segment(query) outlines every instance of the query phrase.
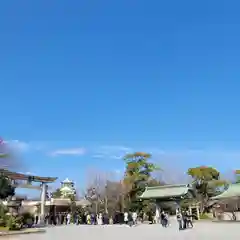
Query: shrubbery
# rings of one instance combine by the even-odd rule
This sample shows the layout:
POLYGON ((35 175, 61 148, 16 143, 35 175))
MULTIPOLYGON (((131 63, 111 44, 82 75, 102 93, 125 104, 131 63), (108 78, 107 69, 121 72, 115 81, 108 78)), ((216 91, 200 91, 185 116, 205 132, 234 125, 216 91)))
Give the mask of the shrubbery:
POLYGON ((19 230, 23 228, 23 217, 21 216, 11 216, 11 215, 7 217, 6 223, 6 227, 10 230, 19 230))
POLYGON ((7 212, 7 208, 2 204, 0 204, 0 227, 6 227, 7 215, 6 216, 7 212))
POLYGON ((32 227, 34 220, 33 215, 29 213, 25 213, 14 216, 7 214, 7 209, 4 205, 0 204, 0 227, 5 227, 9 230, 19 230, 25 227, 32 227))
POLYGON ((31 214, 27 212, 25 213, 24 213, 20 216, 22 216, 23 225, 27 227, 32 227, 32 226, 34 223, 34 216, 31 214))

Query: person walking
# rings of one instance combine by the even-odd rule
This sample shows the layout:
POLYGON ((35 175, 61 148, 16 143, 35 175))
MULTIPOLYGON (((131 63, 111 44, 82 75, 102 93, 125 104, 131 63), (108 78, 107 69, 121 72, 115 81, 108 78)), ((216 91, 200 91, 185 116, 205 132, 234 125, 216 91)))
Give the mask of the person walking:
POLYGON ((193 228, 192 217, 192 216, 188 210, 186 213, 186 227, 189 228, 189 227, 193 228))
POLYGON ((103 217, 102 213, 99 213, 97 216, 97 224, 99 225, 103 225, 103 217))
POLYGON ((129 216, 128 212, 125 212, 124 215, 124 223, 127 224, 128 224, 128 219, 129 221, 128 217, 129 219, 128 214, 129 216))
POLYGON ((179 230, 182 230, 183 228, 183 220, 182 215, 180 211, 178 211, 176 216, 179 227, 179 230))
POLYGON ((164 222, 165 220, 165 227, 168 227, 170 225, 169 221, 169 217, 168 213, 165 213, 164 222))
POLYGON ((133 221, 133 217, 132 213, 129 213, 128 216, 128 224, 131 228, 134 224, 133 221))
POLYGON ((69 212, 67 215, 67 225, 69 225, 71 221, 71 214, 69 212))
POLYGON ((186 229, 187 227, 187 217, 186 212, 185 210, 182 214, 183 224, 183 229, 186 229))
POLYGON ((86 216, 86 221, 88 225, 91 225, 91 216, 89 212, 86 216))
POLYGON ((137 224, 137 213, 135 211, 132 213, 133 225, 135 225, 137 224))
POLYGON ((167 227, 168 225, 168 214, 164 212, 162 214, 162 225, 163 227, 167 227))
POLYGON ((166 216, 164 211, 162 211, 160 216, 161 218, 161 224, 164 228, 166 224, 166 216))

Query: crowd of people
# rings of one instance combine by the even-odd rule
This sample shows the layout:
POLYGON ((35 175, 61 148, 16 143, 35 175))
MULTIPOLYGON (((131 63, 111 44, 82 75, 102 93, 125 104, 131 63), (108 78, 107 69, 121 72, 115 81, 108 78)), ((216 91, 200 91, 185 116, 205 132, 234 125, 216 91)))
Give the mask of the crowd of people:
POLYGON ((78 213, 72 214, 69 212, 60 212, 55 215, 51 214, 47 214, 45 218, 45 224, 54 225, 61 225, 65 224, 67 225, 72 223, 75 224, 99 225, 116 224, 127 224, 131 226, 136 224, 138 216, 136 212, 125 212, 123 213, 117 212, 113 215, 115 216, 109 216, 109 214, 103 213, 96 214, 87 212, 83 213, 78 213))
MULTIPOLYGON (((54 216, 48 214, 45 218, 45 223, 51 225, 74 224, 79 225, 77 224, 97 225, 120 224, 125 224, 130 226, 134 226, 139 222, 145 221, 143 220, 146 219, 146 214, 139 214, 136 212, 127 212, 127 211, 123 213, 119 212, 115 212, 114 216, 110 216, 105 213, 101 213, 97 214, 88 212, 71 214, 70 212, 65 212, 59 213, 54 216)), ((178 223, 179 229, 182 230, 193 227, 192 219, 192 215, 187 211, 183 211, 177 210, 176 218, 178 223)), ((169 214, 163 211, 158 215, 156 214, 155 216, 151 214, 147 216, 148 221, 152 224, 161 224, 165 228, 170 226, 169 214)))
POLYGON ((181 212, 182 211, 178 210, 176 215, 179 227, 179 230, 183 230, 188 228, 192 228, 193 226, 192 220, 192 216, 189 211, 185 211, 181 212))
MULTIPOLYGON (((191 215, 189 211, 182 211, 179 209, 178 208, 176 215, 177 223, 178 221, 179 230, 183 230, 185 229, 192 228, 193 227, 193 223, 192 220, 193 216, 191 215)), ((157 215, 155 215, 155 218, 153 223, 161 223, 162 227, 166 227, 170 226, 169 215, 169 214, 163 211, 162 211, 159 216, 157 215)))

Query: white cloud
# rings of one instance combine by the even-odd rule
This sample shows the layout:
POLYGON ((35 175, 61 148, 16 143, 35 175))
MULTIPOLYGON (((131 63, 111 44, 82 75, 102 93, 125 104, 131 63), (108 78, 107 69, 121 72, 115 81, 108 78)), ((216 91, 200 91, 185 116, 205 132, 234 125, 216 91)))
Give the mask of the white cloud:
POLYGON ((31 151, 41 151, 45 149, 47 147, 46 144, 45 144, 41 142, 27 142, 19 140, 7 140, 3 142, 6 144, 6 148, 11 151, 11 150, 20 153, 31 151))
POLYGON ((25 152, 29 150, 30 149, 30 145, 29 143, 18 140, 11 140, 7 141, 4 141, 8 147, 9 146, 11 149, 21 152, 25 152))
POLYGON ((106 152, 113 151, 128 151, 132 150, 132 149, 128 147, 122 146, 108 145, 110 146, 102 146, 99 148, 103 151, 108 151, 106 152))
POLYGON ((123 171, 119 169, 116 169, 114 172, 117 174, 122 174, 123 171))
MULTIPOLYGON (((223 178, 228 179, 234 179, 233 169, 239 169, 239 165, 240 151, 231 149, 213 149, 209 148, 203 149, 192 149, 188 148, 182 149, 167 149, 149 148, 147 147, 142 149, 145 152, 152 153, 152 161, 158 165, 163 171, 156 172, 156 177, 168 183, 187 183, 191 181, 191 178, 186 173, 189 168, 203 165, 215 167, 221 172, 223 178)), ((117 159, 115 160, 122 159, 128 153, 135 152, 135 149, 123 146, 114 146, 102 146, 96 149, 94 149, 92 157, 100 159, 117 159)), ((121 172, 117 170, 114 171, 116 175, 121 172)))
POLYGON ((238 164, 240 155, 240 151, 221 149, 196 149, 198 150, 191 149, 173 150, 169 149, 164 151, 160 150, 156 150, 152 151, 153 157, 153 161, 164 170, 158 175, 161 175, 161 179, 167 182, 172 183, 182 183, 189 182, 190 179, 186 172, 187 172, 188 168, 200 166, 204 165, 214 167, 221 172, 221 175, 226 179, 230 179, 230 180, 234 178, 233 169, 240 169, 238 164))
POLYGON ((103 155, 97 154, 92 156, 93 158, 102 159, 106 156, 103 155))
POLYGON ((98 148, 95 152, 95 155, 91 156, 94 158, 105 159, 114 159, 118 160, 119 159, 123 159, 124 156, 129 153, 133 151, 133 149, 128 147, 123 146, 119 146, 111 145, 109 146, 102 146, 98 148))
POLYGON ((86 153, 86 149, 84 148, 66 148, 64 149, 58 149, 53 151, 49 153, 49 155, 54 156, 67 155, 71 155, 80 156, 85 154, 86 153))
POLYGON ((35 173, 31 172, 27 172, 24 174, 29 175, 37 175, 35 173))
POLYGON ((36 174, 32 172, 19 172, 19 173, 27 175, 35 176, 36 174))

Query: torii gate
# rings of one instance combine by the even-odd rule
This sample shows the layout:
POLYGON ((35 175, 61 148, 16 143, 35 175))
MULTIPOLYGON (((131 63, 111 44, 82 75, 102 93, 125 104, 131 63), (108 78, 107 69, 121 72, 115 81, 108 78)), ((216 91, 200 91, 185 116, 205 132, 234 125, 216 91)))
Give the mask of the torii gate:
POLYGON ((42 177, 29 175, 15 172, 12 172, 4 169, 0 169, 0 174, 2 174, 9 178, 11 180, 14 187, 19 188, 36 189, 41 191, 41 202, 40 221, 42 223, 44 223, 45 213, 45 204, 47 191, 48 187, 47 183, 52 183, 57 180, 57 177, 42 177), (37 186, 32 185, 33 182, 40 183, 40 184, 41 185, 37 186))

